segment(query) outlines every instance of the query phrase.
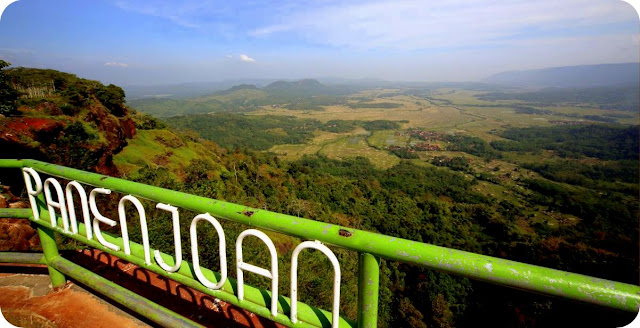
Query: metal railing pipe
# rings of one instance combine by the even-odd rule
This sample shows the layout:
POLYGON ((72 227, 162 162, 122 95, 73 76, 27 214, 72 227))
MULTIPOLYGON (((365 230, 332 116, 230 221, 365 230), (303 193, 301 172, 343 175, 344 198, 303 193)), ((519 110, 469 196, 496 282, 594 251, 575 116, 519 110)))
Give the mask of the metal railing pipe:
POLYGON ((29 219, 33 214, 32 215, 32 210, 28 208, 0 208, 0 218, 14 218, 29 219))
POLYGON ((372 255, 367 253, 359 253, 358 283, 358 328, 373 328, 377 327, 379 288, 379 260, 372 255))
MULTIPOLYGON (((229 277, 220 289, 216 290, 207 288, 198 281, 191 263, 184 261, 178 270, 170 275, 157 264, 146 264, 144 258, 144 250, 143 245, 131 241, 131 255, 111 249, 94 240, 90 240, 85 237, 86 231, 85 224, 78 223, 78 234, 65 234, 61 224, 62 219, 58 217, 57 227, 51 228, 49 220, 39 220, 35 222, 38 226, 63 234, 68 237, 132 263, 152 272, 168 277, 179 283, 220 299, 231 304, 248 310, 256 314, 287 326, 304 327, 319 327, 328 326, 331 313, 324 310, 315 308, 303 303, 298 303, 298 317, 301 321, 297 324, 293 324, 288 317, 291 301, 288 297, 278 295, 278 307, 280 311, 276 316, 272 316, 269 308, 271 293, 267 291, 244 284, 244 300, 240 301, 235 294, 237 281, 229 277)), ((114 236, 107 232, 102 232, 105 240, 122 248, 123 244, 122 238, 114 236)), ((220 278, 219 274, 205 268, 201 268, 203 275, 212 282, 218 282, 220 278)), ((340 327, 355 327, 356 323, 350 319, 340 318, 340 327)), ((171 255, 160 253, 165 262, 171 262, 175 260, 171 255)))
POLYGON ((204 327, 192 321, 131 291, 95 274, 95 273, 59 256, 50 261, 49 265, 77 281, 112 299, 118 303, 151 320, 165 327, 204 327))
MULTIPOLYGON (((161 202, 245 224, 290 235, 309 240, 319 240, 324 243, 401 262, 416 264, 420 266, 505 286, 599 305, 638 313, 640 302, 640 287, 632 285, 493 257, 413 241, 296 217, 253 208, 147 185, 33 160, 22 160, 22 164, 51 175, 69 179, 127 194, 131 194, 157 202, 161 202)), ((0 166, 9 164, 0 162, 0 166)))
POLYGON ((33 264, 46 264, 43 253, 34 253, 12 252, 0 252, 0 263, 10 263, 33 264))

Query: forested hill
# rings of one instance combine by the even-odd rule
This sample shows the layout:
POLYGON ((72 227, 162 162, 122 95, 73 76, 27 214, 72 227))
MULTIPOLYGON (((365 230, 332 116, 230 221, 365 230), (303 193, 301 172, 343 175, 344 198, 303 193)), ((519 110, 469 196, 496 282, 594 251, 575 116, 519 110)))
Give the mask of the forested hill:
POLYGON ((640 83, 640 63, 623 63, 621 64, 609 64, 556 67, 534 70, 516 71, 512 71, 500 73, 488 77, 485 81, 491 83, 524 87, 550 87, 573 88, 581 88, 603 86, 626 85, 632 85, 637 87, 640 83))
MULTIPOLYGON (((71 74, 50 70, 27 68, 14 68, 0 71, 0 83, 3 90, 0 125, 0 156, 15 158, 32 158, 111 175, 120 175, 113 161, 113 155, 122 150, 136 133, 136 124, 131 111, 125 105, 125 93, 120 87, 113 85, 106 86, 99 82, 83 79, 71 74)), ((0 60, 0 70, 8 64, 0 60)))
POLYGON ((190 99, 147 98, 131 100, 129 105, 138 110, 159 117, 168 117, 187 114, 202 114, 214 112, 244 112, 254 110, 258 107, 270 105, 309 110, 320 110, 320 106, 333 105, 345 103, 344 96, 362 90, 362 87, 341 85, 325 85, 313 79, 304 79, 297 81, 277 81, 260 88, 252 84, 240 84, 225 90, 215 92, 209 95, 190 99))

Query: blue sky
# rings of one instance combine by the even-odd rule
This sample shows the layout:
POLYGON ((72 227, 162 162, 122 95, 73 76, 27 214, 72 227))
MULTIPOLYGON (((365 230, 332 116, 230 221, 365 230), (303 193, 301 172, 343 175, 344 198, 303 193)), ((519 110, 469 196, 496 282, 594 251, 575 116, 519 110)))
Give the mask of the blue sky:
POLYGON ((85 1, 20 0, 7 7, 0 20, 0 57, 17 66, 52 68, 77 74, 83 77, 124 85, 141 84, 159 84, 251 78, 300 78, 315 77, 370 78, 413 81, 473 81, 501 71, 584 64, 639 62, 639 16, 628 3, 617 0, 410 0, 340 1, 329 0, 277 1, 264 0, 234 1, 97 0, 85 1))

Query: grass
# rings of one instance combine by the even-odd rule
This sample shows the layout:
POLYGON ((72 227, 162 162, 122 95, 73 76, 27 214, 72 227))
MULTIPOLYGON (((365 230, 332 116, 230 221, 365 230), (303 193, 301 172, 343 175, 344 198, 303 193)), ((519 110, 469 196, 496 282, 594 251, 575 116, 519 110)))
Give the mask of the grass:
POLYGON ((323 147, 319 145, 303 144, 296 144, 294 145, 277 145, 272 147, 269 151, 277 154, 279 158, 284 160, 291 161, 299 159, 305 155, 310 155, 315 154, 323 147))
POLYGON ((395 156, 390 154, 386 151, 376 149, 370 146, 362 136, 353 136, 340 139, 337 141, 326 145, 318 152, 321 154, 333 159, 341 159, 360 156, 368 158, 374 166, 380 169, 387 169, 399 163, 400 159, 395 156))
POLYGON ((406 135, 402 135, 400 136, 396 135, 397 131, 389 130, 385 130, 381 131, 375 131, 367 140, 369 144, 373 147, 380 149, 391 146, 406 146, 410 139, 410 136, 406 135))
POLYGON ((369 133, 360 127, 358 127, 349 133, 336 133, 318 130, 314 131, 314 137, 308 144, 294 144, 276 145, 270 148, 269 151, 277 154, 280 159, 291 161, 297 160, 301 158, 305 155, 317 154, 324 146, 336 141, 337 140, 349 136, 366 135, 369 133))
POLYGON ((249 113, 249 115, 292 115, 299 118, 317 119, 323 123, 332 120, 360 120, 364 121, 385 120, 398 121, 405 120, 410 122, 403 124, 403 128, 418 128, 427 127, 432 128, 443 127, 447 127, 453 124, 462 124, 478 119, 471 116, 463 114, 460 110, 450 106, 436 106, 420 105, 416 104, 416 98, 405 96, 395 96, 390 98, 376 99, 368 103, 374 103, 387 102, 400 104, 402 107, 394 108, 359 108, 353 109, 347 106, 340 105, 328 106, 323 106, 324 110, 319 111, 294 110, 279 108, 273 108, 269 106, 262 107, 258 110, 249 113))
POLYGON ((188 165, 191 160, 202 157, 210 157, 214 155, 202 144, 191 141, 184 142, 179 136, 168 130, 139 130, 136 135, 123 150, 114 157, 114 162, 119 169, 126 175, 134 175, 139 169, 148 165, 154 165, 168 168, 172 174, 181 170, 188 165))

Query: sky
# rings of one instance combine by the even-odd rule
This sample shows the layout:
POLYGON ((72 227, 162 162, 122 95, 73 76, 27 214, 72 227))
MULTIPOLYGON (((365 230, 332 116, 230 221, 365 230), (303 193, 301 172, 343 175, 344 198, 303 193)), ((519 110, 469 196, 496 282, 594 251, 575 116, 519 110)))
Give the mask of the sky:
POLYGON ((17 66, 50 68, 76 74, 81 77, 122 85, 170 84, 238 79, 289 79, 312 78, 380 79, 396 81, 478 81, 498 72, 573 65, 639 62, 639 18, 632 6, 620 0, 385 0, 360 1, 309 0, 295 1, 271 0, 227 1, 190 0, 19 0, 6 8, 0 19, 0 58, 17 66))

